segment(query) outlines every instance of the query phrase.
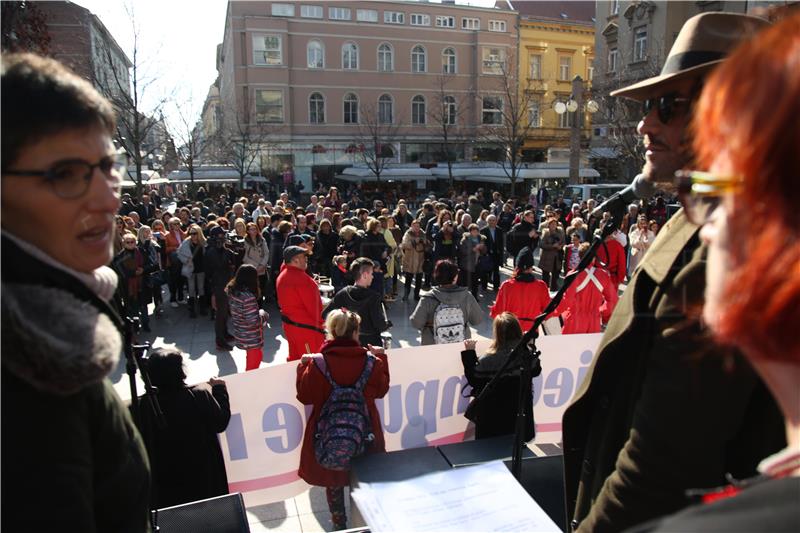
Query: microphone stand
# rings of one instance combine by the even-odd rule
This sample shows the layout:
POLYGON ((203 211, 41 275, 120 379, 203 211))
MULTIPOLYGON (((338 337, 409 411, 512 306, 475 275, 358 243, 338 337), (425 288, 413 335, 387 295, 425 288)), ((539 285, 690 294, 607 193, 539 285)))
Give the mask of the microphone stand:
POLYGON ((512 364, 518 365, 520 372, 520 381, 518 391, 518 406, 512 455, 512 474, 522 484, 522 449, 524 445, 525 423, 527 409, 532 409, 532 405, 526 405, 526 398, 532 397, 533 392, 532 377, 541 374, 540 352, 536 347, 536 339, 538 335, 538 329, 545 320, 559 305, 565 292, 581 272, 585 270, 593 261, 599 248, 607 237, 618 228, 618 220, 622 220, 622 210, 611 216, 601 229, 601 234, 594 237, 591 245, 574 271, 570 272, 565 278, 564 284, 553 297, 542 313, 535 318, 533 324, 510 353, 506 361, 468 407, 466 411, 474 413, 481 402, 488 397, 512 364))

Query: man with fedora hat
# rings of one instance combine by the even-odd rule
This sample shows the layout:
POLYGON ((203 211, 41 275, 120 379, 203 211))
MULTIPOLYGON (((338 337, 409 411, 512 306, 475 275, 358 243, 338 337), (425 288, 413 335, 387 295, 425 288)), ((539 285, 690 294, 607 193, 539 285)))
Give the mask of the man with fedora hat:
MULTIPOLYGON (((690 223, 680 211, 663 228, 635 273, 612 315, 593 362, 562 419, 567 517, 573 530, 589 532, 620 531, 638 523, 676 511, 692 503, 686 491, 726 485, 726 474, 740 479, 755 475, 758 461, 784 446, 782 424, 777 409, 765 387, 737 353, 723 353, 708 341, 693 310, 701 307, 705 284, 705 249, 698 237, 699 227, 690 223)), ((692 106, 709 72, 740 43, 768 24, 762 19, 741 14, 708 12, 689 19, 678 34, 660 75, 610 93, 642 102, 642 119, 636 128, 643 137, 646 153, 642 176, 662 189, 670 187, 676 171, 691 163, 689 129, 692 106)))
POLYGON ((284 333, 289 345, 288 361, 299 360, 303 354, 316 353, 324 340, 324 333, 322 317, 322 302, 318 287, 313 278, 307 274, 309 252, 303 246, 289 245, 283 251, 284 264, 277 278, 276 286, 284 333))

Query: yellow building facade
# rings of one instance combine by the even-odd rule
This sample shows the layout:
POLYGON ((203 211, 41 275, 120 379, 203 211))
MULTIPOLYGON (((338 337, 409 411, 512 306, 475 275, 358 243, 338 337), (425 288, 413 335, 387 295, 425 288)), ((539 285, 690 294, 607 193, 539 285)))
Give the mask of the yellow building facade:
POLYGON ((554 104, 559 101, 566 103, 572 95, 572 79, 579 74, 584 81, 584 102, 589 100, 594 54, 594 42, 595 28, 591 23, 565 20, 559 21, 522 17, 520 23, 518 60, 521 91, 528 106, 528 118, 530 126, 522 154, 527 161, 561 161, 568 157, 571 127, 575 120, 582 120, 581 147, 588 146, 590 135, 591 118, 589 113, 579 110, 574 113, 567 112, 561 115, 555 112, 554 104))

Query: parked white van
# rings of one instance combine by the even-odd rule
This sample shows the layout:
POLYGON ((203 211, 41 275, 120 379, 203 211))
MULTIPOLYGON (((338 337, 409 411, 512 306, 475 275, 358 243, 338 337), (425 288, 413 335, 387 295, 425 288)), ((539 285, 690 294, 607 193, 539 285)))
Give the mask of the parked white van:
POLYGON ((601 196, 603 200, 608 198, 615 193, 630 185, 628 184, 607 184, 578 184, 566 186, 563 192, 564 200, 567 206, 571 206, 572 202, 578 201, 578 203, 591 198, 596 199, 601 196))

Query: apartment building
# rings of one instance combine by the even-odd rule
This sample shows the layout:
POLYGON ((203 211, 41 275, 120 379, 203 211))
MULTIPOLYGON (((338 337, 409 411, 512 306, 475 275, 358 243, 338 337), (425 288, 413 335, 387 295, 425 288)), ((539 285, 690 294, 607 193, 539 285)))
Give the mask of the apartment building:
POLYGON ((358 1, 310 2, 229 2, 219 62, 221 116, 225 130, 235 134, 245 122, 248 132, 259 131, 260 153, 251 172, 292 167, 296 178, 310 188, 312 174, 321 178, 358 162, 358 155, 369 143, 370 133, 380 130, 380 154, 396 163, 431 163, 442 159, 442 123, 447 123, 455 159, 471 159, 478 147, 475 133, 486 124, 497 123, 504 103, 496 80, 507 72, 515 76, 516 66, 506 64, 517 48, 517 13, 508 9, 470 7, 450 3, 358 1))
POLYGON ((577 119, 581 125, 581 145, 587 149, 592 116, 585 109, 557 114, 553 106, 558 102, 567 102, 572 96, 572 81, 575 76, 580 76, 584 82, 584 102, 589 100, 593 74, 595 29, 594 25, 595 1, 556 2, 534 1, 508 2, 520 13, 519 48, 519 78, 521 93, 525 94, 528 107, 528 135, 523 148, 523 160, 531 162, 569 161, 570 132, 577 119))

